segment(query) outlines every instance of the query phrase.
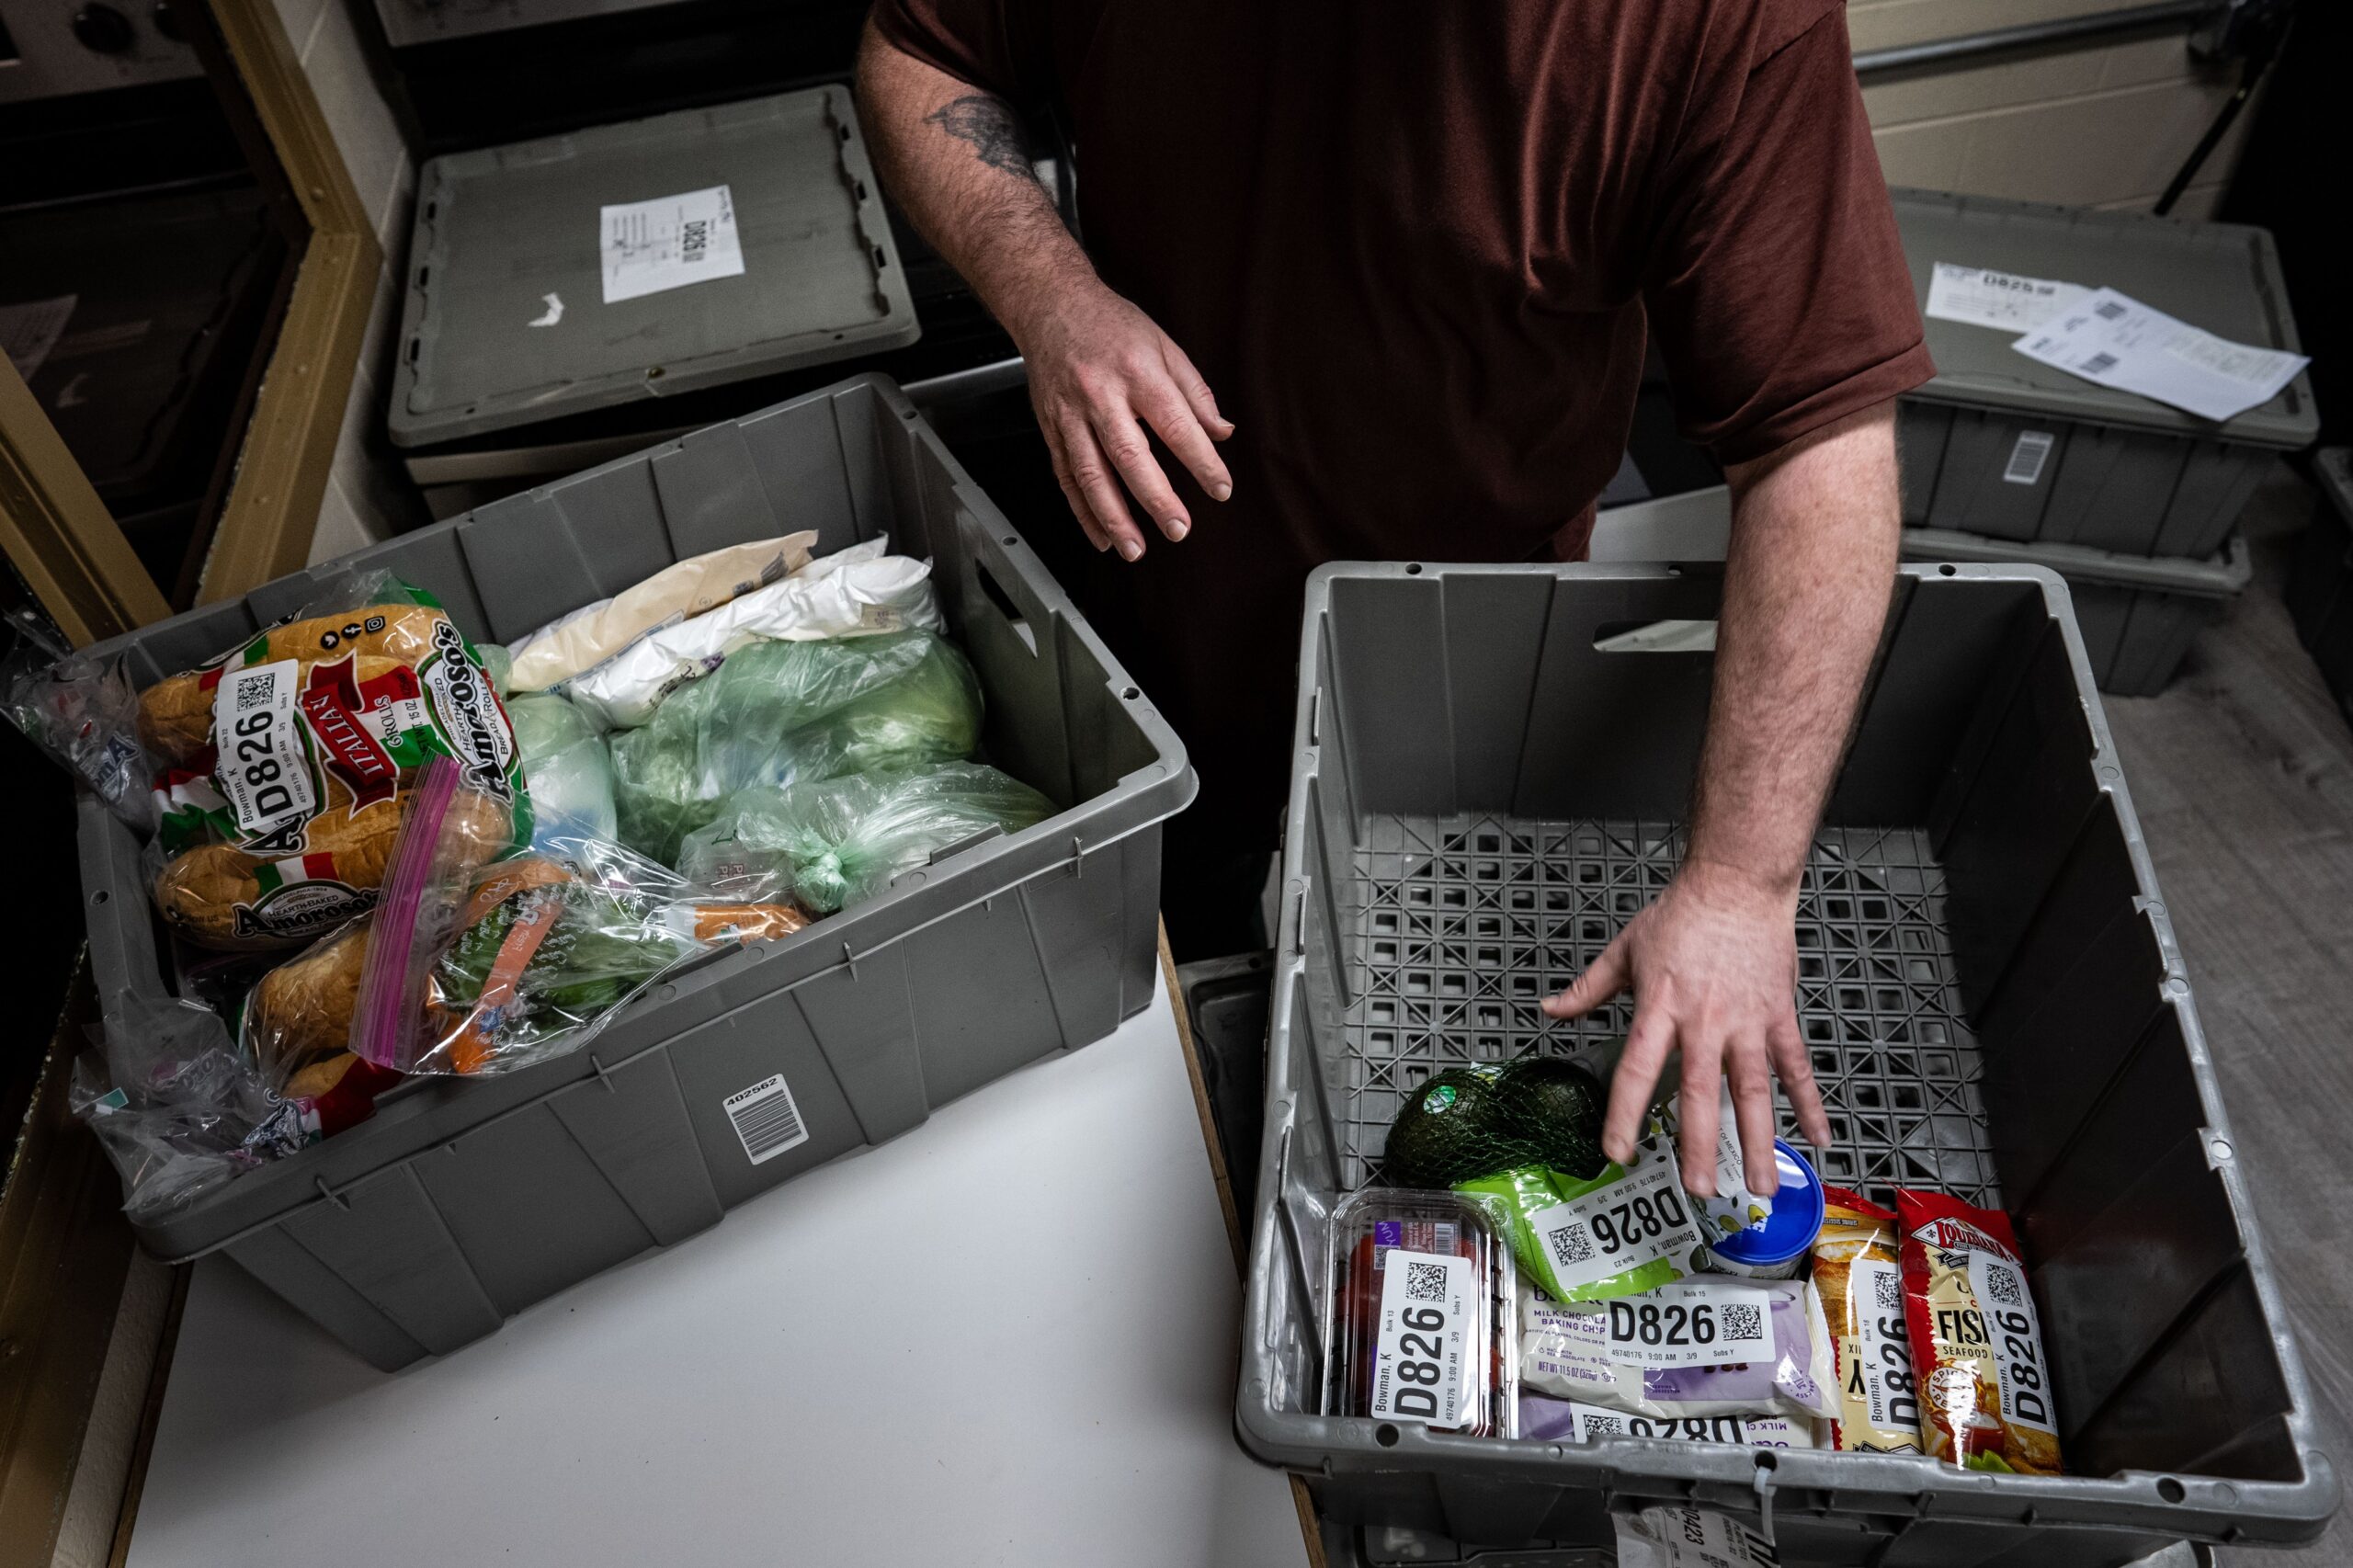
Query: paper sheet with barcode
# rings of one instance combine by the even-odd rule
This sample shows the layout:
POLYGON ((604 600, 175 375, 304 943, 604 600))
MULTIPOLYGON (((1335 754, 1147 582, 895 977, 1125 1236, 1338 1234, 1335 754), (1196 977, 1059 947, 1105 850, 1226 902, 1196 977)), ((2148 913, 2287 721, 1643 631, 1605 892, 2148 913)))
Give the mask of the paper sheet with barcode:
POLYGON ((720 186, 655 199, 600 208, 603 301, 610 304, 680 287, 743 274, 745 270, 730 186, 720 186))
POLYGON ((1939 261, 1933 263, 1929 291, 1923 313, 1931 318, 2015 332, 2040 326, 2056 312, 2082 301, 2091 290, 2080 284, 2009 273, 1998 269, 1939 261))
POLYGON ((2309 361, 2302 355, 2227 341, 2105 287, 2018 338, 2012 346, 2018 352, 2097 383, 2140 394, 2214 421, 2226 420, 2271 400, 2309 361))

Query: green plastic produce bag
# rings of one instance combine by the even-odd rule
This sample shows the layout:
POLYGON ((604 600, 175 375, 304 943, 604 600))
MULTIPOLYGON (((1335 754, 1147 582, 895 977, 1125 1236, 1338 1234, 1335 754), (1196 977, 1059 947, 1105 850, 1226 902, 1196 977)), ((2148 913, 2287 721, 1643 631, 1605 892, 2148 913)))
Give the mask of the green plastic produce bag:
POLYGON ((612 765, 605 739, 570 700, 554 693, 533 693, 506 697, 506 706, 535 804, 534 844, 549 853, 564 841, 585 838, 612 839, 618 836, 612 765))
POLYGON ((1497 1199, 1508 1216, 1509 1237, 1519 1267, 1536 1285, 1560 1302, 1599 1301, 1647 1291, 1706 1268, 1708 1248, 1683 1187, 1673 1144, 1656 1130, 1638 1146, 1631 1167, 1609 1163, 1597 1176, 1585 1181, 1537 1166, 1521 1166, 1490 1176, 1457 1184, 1454 1191, 1497 1199))
POLYGON ((713 674, 669 693, 645 726, 610 736, 620 837, 625 845, 666 864, 676 861, 684 836, 715 820, 728 797, 754 786, 785 787, 856 773, 892 770, 968 757, 979 742, 983 695, 970 665, 951 644, 926 631, 807 642, 764 642, 738 650, 713 674))
POLYGON ((737 793, 716 821, 688 836, 677 865, 688 881, 732 897, 762 902, 789 895, 812 914, 827 915, 881 892, 897 876, 926 863, 933 855, 994 827, 1015 833, 1047 818, 1056 808, 1045 796, 991 767, 953 762, 890 774, 863 774, 779 788, 756 788, 737 793))

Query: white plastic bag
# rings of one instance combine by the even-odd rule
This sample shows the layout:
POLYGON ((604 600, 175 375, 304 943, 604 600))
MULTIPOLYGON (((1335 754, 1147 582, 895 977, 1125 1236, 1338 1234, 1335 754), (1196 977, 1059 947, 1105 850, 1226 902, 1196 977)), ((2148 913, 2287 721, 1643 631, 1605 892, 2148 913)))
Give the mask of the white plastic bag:
POLYGON ((1523 1389, 1654 1419, 1775 1414, 1808 1420, 1832 1417, 1837 1412, 1835 1364, 1818 1297, 1810 1281, 1770 1281, 1697 1274, 1655 1291, 1599 1303, 1559 1304, 1525 1284, 1521 1290, 1520 1373, 1523 1389), (1725 1335, 1737 1332, 1732 1314, 1744 1303, 1756 1316, 1741 1315, 1761 1327, 1765 1352, 1731 1360, 1705 1347, 1735 1343, 1725 1335), (1653 1329, 1654 1352, 1630 1335, 1613 1337, 1612 1316, 1653 1329), (1694 1303, 1709 1308, 1702 1330, 1694 1303))
POLYGON ((665 694, 715 669, 735 650, 754 641, 808 641, 917 629, 939 633, 946 630, 928 580, 928 562, 887 553, 887 540, 879 538, 816 560, 782 580, 682 622, 650 632, 599 665, 565 683, 562 690, 606 729, 627 729, 647 722, 665 694))
POLYGON ((519 692, 544 690, 596 666, 653 631, 683 621, 770 584, 807 564, 818 534, 807 531, 724 548, 680 561, 619 595, 585 607, 514 643, 507 688, 519 692))

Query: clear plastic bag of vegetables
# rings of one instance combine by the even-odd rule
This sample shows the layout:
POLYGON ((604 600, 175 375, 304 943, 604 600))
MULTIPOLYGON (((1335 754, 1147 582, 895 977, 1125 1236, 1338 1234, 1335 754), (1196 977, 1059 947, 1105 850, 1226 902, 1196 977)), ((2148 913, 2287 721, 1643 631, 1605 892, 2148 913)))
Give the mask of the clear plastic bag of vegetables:
POLYGON ((688 836, 677 864, 688 881, 745 898, 775 899, 789 896, 813 914, 825 915, 877 894, 898 876, 926 863, 935 855, 995 828, 1010 834, 1041 822, 1056 810, 1050 799, 992 767, 969 763, 950 763, 879 774, 859 774, 779 788, 754 788, 733 796, 718 820, 688 836))
POLYGON ((507 698, 506 703, 532 797, 535 846, 542 847, 582 837, 613 840, 618 835, 612 764, 603 734, 568 699, 552 693, 527 693, 507 698))
POLYGON ((971 665, 949 642, 929 631, 911 631, 880 636, 756 643, 734 653, 715 674, 669 693, 646 726, 610 736, 620 840, 664 864, 675 862, 684 836, 715 820, 728 798, 749 787, 783 787, 854 773, 892 770, 968 757, 979 742, 983 695, 971 665))
POLYGON ((711 904, 675 873, 608 841, 585 837, 487 865, 450 852, 438 826, 462 814, 452 772, 428 766, 419 781, 417 803, 395 849, 382 903, 372 915, 264 981, 247 1012, 247 1036, 254 1056, 282 1075, 333 1059, 339 1037, 359 1061, 395 1074, 480 1075, 517 1070, 576 1049, 597 1035, 614 1010, 673 966, 723 941, 788 935, 807 922, 799 911, 784 905, 711 904))

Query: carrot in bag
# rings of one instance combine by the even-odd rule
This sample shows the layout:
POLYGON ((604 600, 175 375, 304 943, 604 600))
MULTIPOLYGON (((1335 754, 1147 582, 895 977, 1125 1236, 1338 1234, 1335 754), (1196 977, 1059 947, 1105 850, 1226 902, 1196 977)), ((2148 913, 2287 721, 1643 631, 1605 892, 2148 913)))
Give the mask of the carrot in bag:
POLYGON ((1943 1194, 1901 1190, 1897 1193, 1904 1303, 1919 1396, 1921 1429, 1929 1455, 1974 1470, 2043 1475, 2063 1474, 2051 1378, 2029 1286, 2010 1221, 2001 1210, 1980 1209, 1943 1194))

